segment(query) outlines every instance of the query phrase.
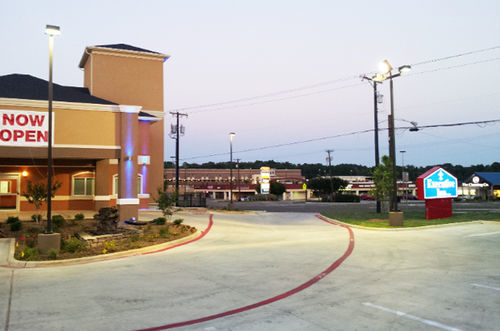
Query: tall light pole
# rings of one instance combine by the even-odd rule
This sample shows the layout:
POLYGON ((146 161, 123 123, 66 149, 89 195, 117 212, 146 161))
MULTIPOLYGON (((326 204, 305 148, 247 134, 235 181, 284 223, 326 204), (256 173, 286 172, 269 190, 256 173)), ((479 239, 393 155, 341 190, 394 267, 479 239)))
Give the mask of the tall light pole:
POLYGON ((52 234, 51 217, 51 209, 52 187, 52 169, 53 165, 52 148, 52 113, 53 91, 53 44, 54 44, 53 40, 55 35, 60 35, 60 27, 52 25, 46 25, 45 32, 49 37, 49 72, 48 95, 48 168, 47 191, 47 223, 46 234, 52 234))
POLYGON ((396 158, 395 143, 394 113, 393 79, 400 76, 411 69, 411 66, 407 65, 400 66, 397 73, 393 74, 392 72, 393 68, 386 59, 380 64, 380 68, 382 73, 377 75, 375 79, 378 81, 381 81, 389 79, 390 85, 391 114, 388 116, 389 126, 389 156, 391 160, 392 164, 392 192, 390 212, 394 212, 398 211, 397 190, 396 158))
POLYGON ((232 208, 233 200, 232 190, 233 186, 233 178, 232 171, 233 165, 232 156, 233 142, 233 138, 235 134, 234 132, 230 132, 229 134, 230 138, 230 209, 232 208))
POLYGON ((241 189, 240 176, 240 172, 239 163, 240 159, 238 157, 236 160, 237 176, 238 193, 238 199, 242 198, 241 197, 241 189))
MULTIPOLYGON (((362 78, 364 80, 368 80, 372 86, 374 91, 374 133, 375 155, 375 167, 378 167, 380 158, 379 155, 379 145, 378 124, 378 110, 379 96, 377 90, 377 84, 382 83, 376 80, 375 81, 375 77, 370 78, 364 75, 362 78)), ((377 198, 376 205, 376 212, 381 214, 381 203, 377 198)))
POLYGON ((176 173, 175 192, 176 205, 178 205, 179 193, 179 146, 180 136, 184 134, 184 126, 180 126, 179 122, 179 118, 182 117, 188 117, 188 115, 183 113, 175 112, 170 112, 170 114, 176 117, 176 123, 175 128, 171 127, 171 131, 170 136, 171 138, 176 139, 176 156, 175 154, 176 159, 175 172, 176 173))

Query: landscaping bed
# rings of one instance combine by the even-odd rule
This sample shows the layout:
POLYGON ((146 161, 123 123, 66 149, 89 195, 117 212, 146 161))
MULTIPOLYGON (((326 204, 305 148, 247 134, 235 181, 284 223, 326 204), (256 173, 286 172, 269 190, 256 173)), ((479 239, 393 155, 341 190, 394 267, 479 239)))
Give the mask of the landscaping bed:
POLYGON ((100 255, 155 245, 182 238, 196 232, 196 228, 183 224, 181 219, 161 224, 150 223, 143 226, 119 226, 115 234, 91 235, 97 227, 97 221, 93 219, 74 218, 69 220, 55 215, 52 223, 54 232, 61 233, 61 249, 59 253, 52 251, 45 255, 39 253, 37 247, 38 234, 44 232, 46 228, 46 222, 24 221, 15 220, 15 218, 9 218, 6 223, 0 223, 0 237, 15 239, 16 247, 14 257, 19 260, 30 261, 71 259, 88 256, 100 255))
MULTIPOLYGON (((435 219, 429 220, 425 219, 425 212, 415 211, 405 211, 404 213, 403 228, 445 224, 452 223, 468 222, 472 221, 481 220, 500 221, 500 212, 488 212, 484 211, 464 212, 456 211, 453 216, 449 218, 435 219)), ((388 213, 364 212, 324 212, 323 215, 330 218, 346 223, 368 227, 387 228, 397 228, 389 225, 388 213)))

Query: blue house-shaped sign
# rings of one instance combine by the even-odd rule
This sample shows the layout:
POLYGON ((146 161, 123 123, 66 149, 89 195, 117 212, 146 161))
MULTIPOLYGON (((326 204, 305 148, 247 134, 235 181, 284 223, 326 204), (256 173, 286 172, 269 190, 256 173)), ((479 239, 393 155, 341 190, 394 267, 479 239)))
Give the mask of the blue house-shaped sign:
POLYGON ((419 190, 422 189, 424 199, 432 199, 453 198, 457 197, 457 191, 458 183, 457 178, 452 175, 441 167, 435 167, 430 170, 418 178, 417 181, 419 185, 419 190))

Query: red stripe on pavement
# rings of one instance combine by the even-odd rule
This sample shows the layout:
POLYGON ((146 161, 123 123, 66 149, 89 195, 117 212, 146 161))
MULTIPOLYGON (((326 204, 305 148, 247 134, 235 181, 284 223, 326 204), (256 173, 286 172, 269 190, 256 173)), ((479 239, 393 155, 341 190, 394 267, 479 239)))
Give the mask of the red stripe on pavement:
POLYGON ((203 238, 210 230, 213 224, 213 214, 210 214, 209 219, 209 223, 208 227, 204 230, 200 236, 189 241, 161 249, 154 251, 147 252, 140 254, 142 255, 146 255, 165 251, 171 249, 188 244, 194 242, 203 238))
POLYGON ((354 234, 350 227, 326 219, 316 214, 316 217, 328 223, 342 227, 348 230, 349 234, 349 245, 344 254, 325 270, 308 281, 293 289, 268 299, 256 303, 217 314, 187 321, 168 324, 161 326, 138 330, 139 331, 154 331, 186 326, 200 323, 236 314, 263 306, 283 299, 295 294, 311 286, 326 276, 338 267, 352 252, 354 248, 354 234))

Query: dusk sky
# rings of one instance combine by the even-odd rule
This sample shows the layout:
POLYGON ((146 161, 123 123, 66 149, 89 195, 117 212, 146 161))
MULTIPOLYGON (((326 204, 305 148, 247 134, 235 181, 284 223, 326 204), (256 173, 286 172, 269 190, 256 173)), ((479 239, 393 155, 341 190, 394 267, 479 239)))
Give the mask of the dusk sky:
MULTIPOLYGON (((413 65, 410 74, 394 79, 394 96, 396 127, 408 127, 411 120, 421 125, 493 120, 500 120, 500 4, 499 0, 469 1, 249 1, 127 1, 19 1, 3 1, 0 13, 1 40, 0 75, 20 72, 48 80, 48 39, 44 32, 45 24, 60 25, 62 34, 55 39, 54 82, 65 85, 83 86, 83 73, 77 66, 86 46, 123 43, 171 55, 164 65, 166 134, 173 119, 168 111, 188 112, 189 118, 181 120, 187 131, 181 139, 181 162, 225 161, 229 159, 229 132, 234 131, 233 157, 244 161, 265 160, 288 161, 295 163, 325 163, 326 149, 333 149, 333 163, 374 164, 373 132, 334 137, 373 128, 373 90, 369 83, 360 79, 362 74, 373 75, 380 61, 386 59, 396 68, 405 64, 413 65), (308 140, 313 141, 265 149, 259 148, 308 140)), ((397 164, 403 163, 399 151, 405 150, 404 164, 425 165, 448 163, 467 165, 500 162, 500 122, 486 124, 422 129, 417 132, 400 129, 396 131, 397 164)), ((386 128, 390 108, 389 83, 385 82, 379 89, 384 96, 379 115, 380 128, 386 128)), ((387 131, 380 131, 380 155, 388 154, 387 131)), ((175 155, 174 141, 166 136, 165 160, 175 155)))

